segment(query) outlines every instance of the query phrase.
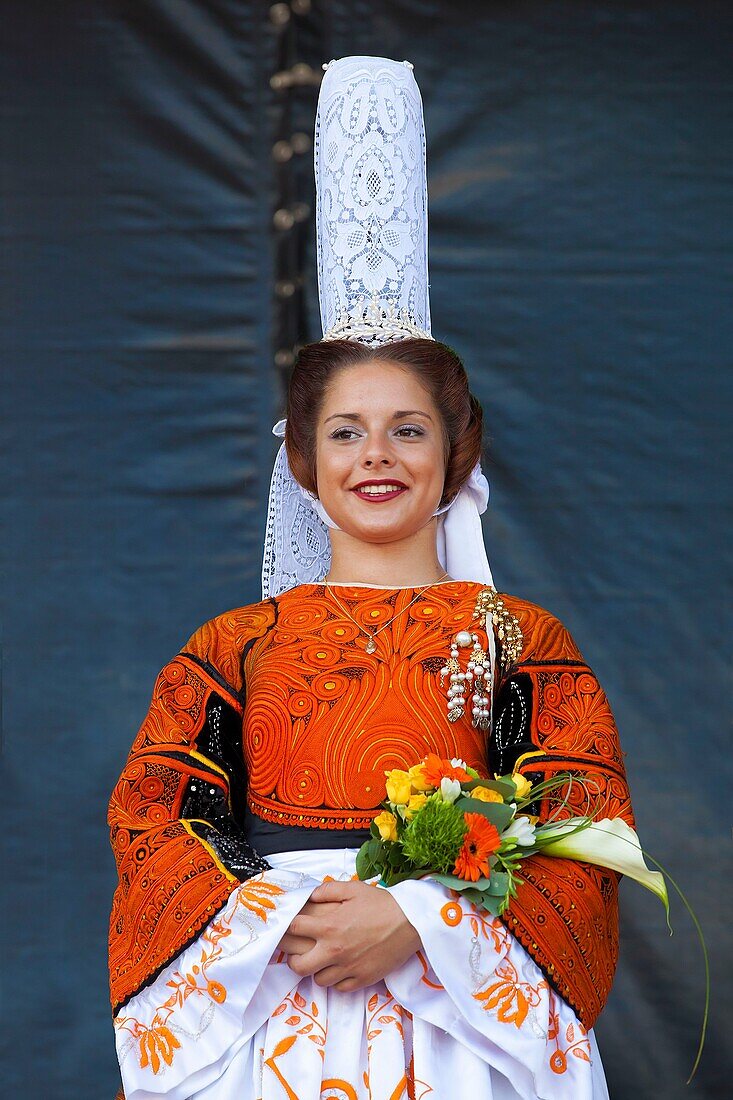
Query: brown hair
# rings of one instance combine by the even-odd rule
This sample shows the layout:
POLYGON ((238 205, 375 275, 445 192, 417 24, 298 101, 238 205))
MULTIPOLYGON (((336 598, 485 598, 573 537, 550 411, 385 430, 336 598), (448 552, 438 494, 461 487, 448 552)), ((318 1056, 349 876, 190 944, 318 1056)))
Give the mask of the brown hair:
POLYGON ((370 347, 355 341, 338 340, 310 343, 301 348, 290 379, 287 402, 286 448, 290 467, 295 478, 303 487, 316 494, 316 426, 330 381, 338 371, 357 364, 377 361, 399 364, 414 373, 431 395, 441 415, 445 440, 446 466, 444 489, 440 505, 450 502, 467 479, 481 456, 482 434, 482 410, 478 401, 469 391, 467 376, 462 362, 452 349, 440 342, 426 339, 407 339, 370 347))

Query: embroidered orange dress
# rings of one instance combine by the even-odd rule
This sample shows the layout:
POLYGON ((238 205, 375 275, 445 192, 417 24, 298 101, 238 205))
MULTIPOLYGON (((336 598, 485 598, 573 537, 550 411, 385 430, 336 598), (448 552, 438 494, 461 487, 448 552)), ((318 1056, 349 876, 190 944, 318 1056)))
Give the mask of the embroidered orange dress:
MULTIPOLYGON (((385 769, 409 767, 428 752, 464 759, 482 774, 504 773, 516 767, 532 779, 568 770, 595 779, 603 815, 633 821, 618 737, 606 697, 566 629, 549 612, 508 595, 502 599, 523 633, 521 655, 496 681, 492 735, 473 728, 469 714, 449 724, 440 672, 455 632, 469 628, 487 645, 484 621, 471 620, 481 584, 454 580, 431 587, 409 606, 418 589, 338 586, 339 602, 370 632, 393 619, 376 637, 376 652, 365 651, 366 638, 323 584, 303 584, 277 597, 222 614, 203 625, 159 674, 150 706, 110 801, 109 820, 119 876, 110 923, 111 998, 115 1014, 175 960, 224 906, 236 885, 268 870, 268 853, 359 846, 383 796, 385 769)), ((592 1026, 610 991, 617 958, 617 876, 612 872, 573 861, 533 856, 523 864, 524 882, 503 921, 586 1029, 592 1026)), ((503 641, 496 637, 499 665, 503 641)))

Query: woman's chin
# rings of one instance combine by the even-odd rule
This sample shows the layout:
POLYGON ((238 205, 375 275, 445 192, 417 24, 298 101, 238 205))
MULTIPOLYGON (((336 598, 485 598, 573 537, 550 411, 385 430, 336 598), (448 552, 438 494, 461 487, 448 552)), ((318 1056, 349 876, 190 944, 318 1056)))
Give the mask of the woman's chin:
POLYGON ((402 515, 393 517, 381 516, 365 517, 361 516, 356 519, 352 516, 344 517, 342 522, 333 517, 342 531, 351 537, 364 542, 377 543, 385 543, 403 540, 417 533, 424 524, 417 519, 402 515))

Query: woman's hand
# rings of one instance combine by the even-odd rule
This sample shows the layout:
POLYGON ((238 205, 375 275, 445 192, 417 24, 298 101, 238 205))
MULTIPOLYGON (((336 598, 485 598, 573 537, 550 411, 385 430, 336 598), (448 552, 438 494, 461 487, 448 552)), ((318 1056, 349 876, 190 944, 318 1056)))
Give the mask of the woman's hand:
POLYGON ((329 881, 316 888, 309 900, 290 925, 279 946, 289 956, 288 965, 301 977, 312 975, 319 986, 345 991, 353 991, 375 983, 400 966, 422 946, 419 936, 387 889, 354 881, 345 882, 329 881))

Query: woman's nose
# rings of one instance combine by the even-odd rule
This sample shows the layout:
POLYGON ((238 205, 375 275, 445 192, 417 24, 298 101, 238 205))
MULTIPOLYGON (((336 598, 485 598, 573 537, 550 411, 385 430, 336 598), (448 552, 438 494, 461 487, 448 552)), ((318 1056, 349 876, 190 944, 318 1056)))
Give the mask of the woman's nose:
POLYGON ((381 438, 374 438, 366 441, 362 456, 362 464, 369 468, 380 465, 392 465, 394 461, 394 457, 390 446, 388 440, 381 438))

